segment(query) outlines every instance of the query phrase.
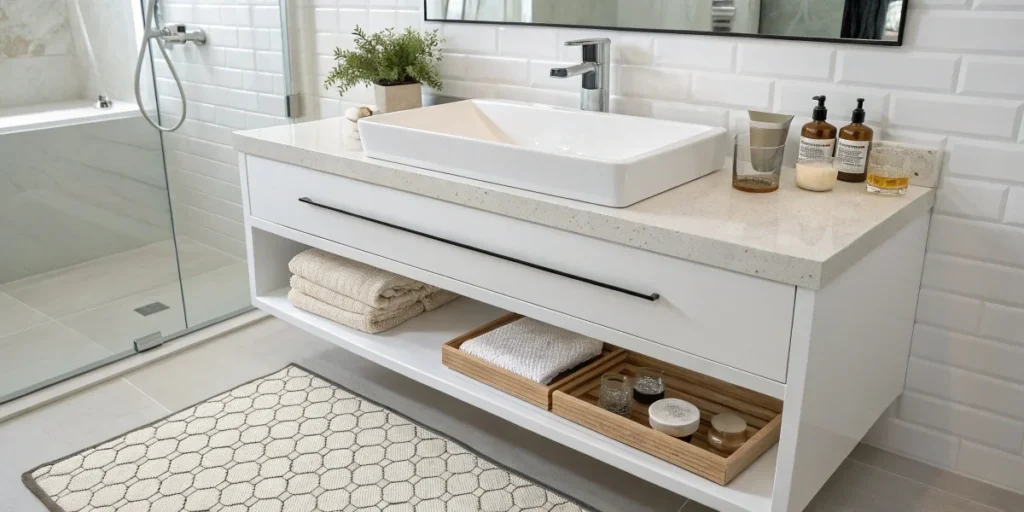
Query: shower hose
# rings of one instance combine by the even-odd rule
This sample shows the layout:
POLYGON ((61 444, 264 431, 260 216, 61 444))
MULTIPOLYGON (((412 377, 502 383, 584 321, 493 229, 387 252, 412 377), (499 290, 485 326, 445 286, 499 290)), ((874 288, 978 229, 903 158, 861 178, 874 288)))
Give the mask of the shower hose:
POLYGON ((135 70, 134 90, 136 101, 145 120, 156 129, 163 132, 172 132, 181 127, 186 118, 187 104, 185 90, 173 64, 164 46, 159 29, 155 29, 153 23, 155 7, 157 0, 149 0, 144 17, 144 24, 143 39, 141 43, 135 70), (141 92, 141 76, 147 48, 152 42, 156 42, 157 47, 163 56, 178 89, 180 96, 181 110, 180 117, 172 127, 163 127, 149 115, 143 103, 141 92))

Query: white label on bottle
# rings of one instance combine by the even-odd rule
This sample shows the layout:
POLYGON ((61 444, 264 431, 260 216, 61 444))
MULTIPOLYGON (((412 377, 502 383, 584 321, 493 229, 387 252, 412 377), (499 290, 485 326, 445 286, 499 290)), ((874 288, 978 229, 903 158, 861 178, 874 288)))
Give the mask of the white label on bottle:
POLYGON ((808 161, 819 161, 827 157, 832 157, 835 144, 835 139, 813 139, 805 137, 801 137, 799 147, 799 160, 808 161))
POLYGON ((835 159, 836 163, 836 168, 841 172, 853 174, 865 174, 867 157, 869 151, 870 141, 853 141, 840 139, 836 151, 835 159))

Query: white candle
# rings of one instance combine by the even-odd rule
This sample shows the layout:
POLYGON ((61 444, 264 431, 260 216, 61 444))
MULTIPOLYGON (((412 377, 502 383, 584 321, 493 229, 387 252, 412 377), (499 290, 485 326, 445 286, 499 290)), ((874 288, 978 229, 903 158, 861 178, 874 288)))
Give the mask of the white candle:
POLYGON ((834 168, 832 162, 826 161, 805 161, 796 163, 796 180, 799 187, 807 190, 816 191, 827 191, 832 190, 837 180, 838 170, 834 168))

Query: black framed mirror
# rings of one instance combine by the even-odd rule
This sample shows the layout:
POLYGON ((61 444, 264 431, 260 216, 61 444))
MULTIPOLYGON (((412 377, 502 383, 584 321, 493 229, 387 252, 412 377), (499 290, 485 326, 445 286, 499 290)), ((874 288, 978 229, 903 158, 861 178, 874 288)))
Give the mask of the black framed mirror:
POLYGON ((424 17, 425 21, 548 26, 762 38, 898 46, 902 44, 909 0, 424 0, 424 17))

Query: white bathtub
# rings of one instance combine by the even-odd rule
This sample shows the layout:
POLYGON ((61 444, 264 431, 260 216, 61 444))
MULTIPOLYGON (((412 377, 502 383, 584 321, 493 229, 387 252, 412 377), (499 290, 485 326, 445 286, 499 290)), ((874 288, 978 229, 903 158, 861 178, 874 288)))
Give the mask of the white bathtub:
POLYGON ((75 100, 72 101, 4 108, 0 108, 0 135, 50 128, 68 126, 118 119, 137 117, 141 115, 137 105, 133 102, 121 101, 115 101, 111 107, 104 109, 96 108, 90 100, 75 100))

